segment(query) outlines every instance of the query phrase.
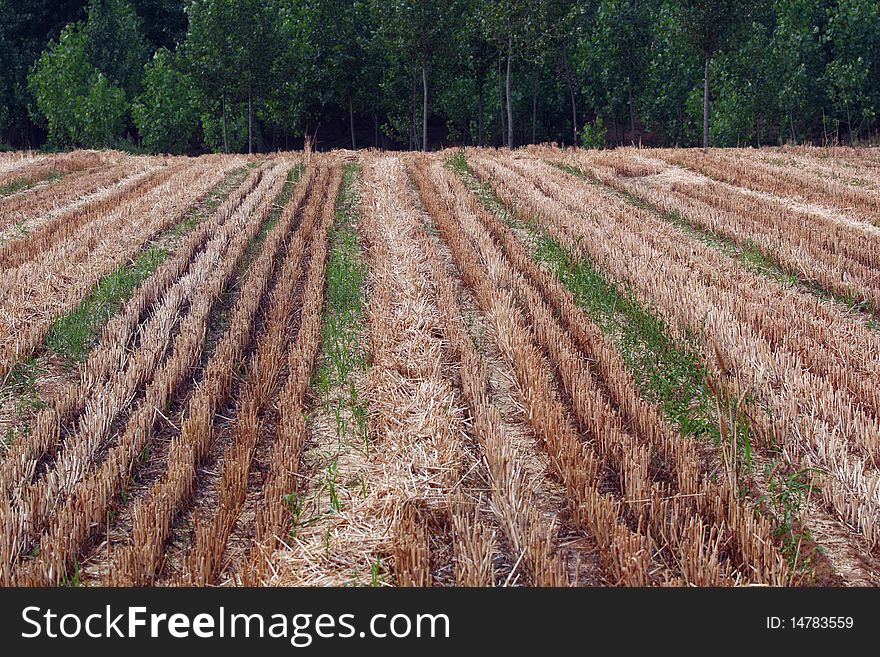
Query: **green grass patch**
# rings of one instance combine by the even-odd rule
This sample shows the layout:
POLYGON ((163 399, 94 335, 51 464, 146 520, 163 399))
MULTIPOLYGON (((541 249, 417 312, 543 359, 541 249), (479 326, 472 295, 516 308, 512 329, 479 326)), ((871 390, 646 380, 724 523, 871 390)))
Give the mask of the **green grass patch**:
POLYGON ((26 178, 20 178, 12 181, 0 187, 0 196, 5 196, 29 189, 40 183, 45 182, 51 183, 62 179, 66 174, 56 171, 51 173, 45 179, 31 180, 30 181, 26 178))
POLYGON ((367 273, 367 266, 359 242, 356 227, 358 216, 358 196, 356 184, 361 169, 357 163, 350 163, 345 166, 343 180, 336 202, 334 224, 328 236, 329 250, 326 272, 326 285, 321 334, 321 352, 312 376, 312 384, 323 399, 325 408, 335 417, 337 436, 343 441, 352 431, 368 449, 367 406, 359 397, 358 391, 351 374, 357 370, 366 371, 369 357, 359 341, 363 331, 365 298, 364 289, 367 273))
MULTIPOLYGON (((655 403, 684 436, 709 437, 718 445, 725 461, 737 461, 733 467, 741 495, 749 495, 749 484, 754 474, 752 455, 751 421, 742 409, 754 403, 754 399, 734 400, 713 385, 703 358, 705 336, 692 332, 677 336, 654 311, 640 304, 629 284, 612 281, 587 257, 579 257, 559 244, 533 220, 527 223, 531 256, 549 268, 572 293, 576 302, 615 345, 646 399, 655 403)), ((778 539, 790 565, 799 572, 809 575, 811 566, 801 552, 802 542, 811 540, 801 517, 810 494, 815 488, 808 480, 805 471, 793 472, 777 459, 766 465, 767 491, 757 499, 758 508, 776 521, 778 539)), ((663 213, 624 191, 612 190, 636 206, 656 213, 715 248, 722 250, 763 274, 792 282, 791 276, 751 244, 735 244, 716 233, 696 228, 677 215, 663 213)), ((557 167, 592 184, 603 184, 575 168, 553 163, 557 167)))
POLYGON ((32 356, 26 360, 16 363, 8 373, 0 388, 0 393, 4 402, 8 399, 14 400, 14 411, 19 421, 15 424, 5 429, 2 436, 3 446, 8 447, 21 438, 28 435, 31 428, 25 418, 45 407, 45 403, 42 399, 37 388, 37 378, 44 372, 38 360, 32 356))
POLYGON ((259 253, 271 229, 277 224, 283 210, 292 197, 296 185, 305 167, 301 164, 292 168, 289 172, 281 191, 274 201, 272 209, 263 223, 254 239, 248 244, 237 266, 237 274, 239 278, 245 275, 259 253))
POLYGON ((359 173, 359 165, 352 163, 346 166, 342 183, 336 205, 334 225, 329 234, 330 251, 328 256, 326 289, 322 328, 322 352, 314 376, 324 394, 328 393, 331 387, 348 385, 350 374, 357 369, 364 369, 366 365, 366 355, 359 345, 359 336, 362 331, 365 299, 363 289, 366 278, 367 268, 360 246, 355 226, 357 218, 357 197, 355 182, 359 173))
MULTIPOLYGON (((339 455, 352 447, 369 450, 366 402, 360 398, 353 373, 366 370, 368 362, 367 351, 361 347, 360 338, 364 329, 365 287, 367 267, 357 234, 358 208, 359 197, 356 183, 360 174, 360 166, 354 162, 345 165, 343 179, 335 203, 334 222, 328 233, 328 248, 325 295, 322 312, 321 345, 311 377, 311 387, 321 399, 321 405, 313 409, 313 413, 331 416, 335 426, 337 444, 330 453, 330 459, 323 471, 317 495, 328 494, 329 506, 307 520, 302 518, 301 506, 291 506, 294 537, 299 528, 318 521, 325 514, 338 513, 345 508, 344 496, 353 489, 352 482, 340 481, 339 455)), ((329 554, 331 534, 325 534, 325 548, 329 554)), ((360 481, 360 492, 366 496, 366 483, 360 481)))
POLYGON ((43 371, 41 366, 35 357, 31 356, 27 359, 16 363, 7 375, 2 387, 3 396, 15 399, 15 411, 18 416, 26 415, 29 411, 39 410, 45 406, 37 391, 36 381, 43 371))
POLYGON ((702 361, 697 336, 691 336, 687 340, 677 339, 661 318, 643 306, 631 291, 612 282, 588 258, 578 258, 557 243, 545 232, 533 227, 531 251, 534 258, 548 267, 572 293, 576 302, 591 318, 604 334, 611 337, 646 398, 659 405, 667 417, 675 423, 684 435, 721 437, 713 412, 714 398, 706 388, 707 370, 702 361))
MULTIPOLYGON (((520 219, 515 223, 526 232, 525 243, 531 256, 554 273, 573 295, 576 302, 615 345, 645 398, 660 407, 666 417, 677 426, 683 435, 711 438, 717 442, 722 437, 714 411, 715 398, 707 386, 707 369, 702 361, 698 335, 688 335, 685 340, 676 336, 659 316, 642 305, 631 290, 611 280, 586 257, 578 257, 558 243, 533 219, 520 219)), ((495 195, 490 186, 477 180, 462 156, 454 161, 451 157, 447 165, 462 176, 467 186, 479 196, 489 210, 499 216, 496 207, 504 208, 505 214, 500 216, 510 224, 512 220, 505 215, 512 214, 495 195)), ((567 171, 566 165, 553 164, 567 171)))
POLYGON ((45 339, 45 345, 47 349, 71 362, 76 362, 82 359, 98 336, 102 328, 112 315, 117 312, 130 297, 136 288, 155 272, 168 255, 168 251, 163 248, 152 246, 143 251, 132 261, 117 268, 114 272, 100 280, 93 287, 73 310, 61 316, 55 321, 45 339))
POLYGON ((23 190, 31 186, 25 178, 20 178, 4 185, 0 187, 0 196, 10 195, 23 190))
POLYGON ((495 195, 490 182, 481 182, 470 168, 463 150, 459 150, 445 161, 445 166, 457 174, 467 186, 493 214, 511 228, 520 229, 524 227, 515 214, 504 205, 495 195))
POLYGON ((70 365, 82 360, 94 344, 107 321, 129 300, 136 289, 154 273, 170 254, 169 249, 160 245, 170 238, 180 238, 194 228, 202 218, 214 211, 235 186, 241 184, 247 171, 242 167, 231 172, 211 190, 205 200, 194 207, 185 219, 162 234, 132 260, 122 265, 96 283, 74 309, 61 315, 52 325, 44 341, 45 350, 63 358, 70 365))
POLYGON ((651 212, 703 243, 737 261, 749 271, 772 279, 785 286, 796 286, 824 299, 842 304, 853 310, 873 316, 867 324, 876 330, 880 330, 880 325, 876 320, 879 310, 870 301, 861 297, 854 290, 844 294, 830 290, 802 276, 800 272, 789 269, 775 258, 772 253, 760 247, 751 239, 740 241, 735 240, 710 229, 697 225, 676 212, 667 212, 647 202, 628 191, 609 187, 578 168, 559 162, 548 162, 554 166, 591 184, 602 186, 634 206, 651 212))

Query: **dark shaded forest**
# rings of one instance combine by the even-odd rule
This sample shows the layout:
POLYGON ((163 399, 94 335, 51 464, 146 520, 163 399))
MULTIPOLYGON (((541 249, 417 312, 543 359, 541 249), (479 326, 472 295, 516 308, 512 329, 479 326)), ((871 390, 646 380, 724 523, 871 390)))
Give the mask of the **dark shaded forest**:
POLYGON ((739 146, 790 143, 862 143, 876 138, 880 105, 880 1, 869 0, 188 0, 0 0, 0 148, 112 147, 137 152, 243 152, 298 148, 308 136, 317 148, 364 147, 427 149, 456 144, 511 146, 545 141, 594 147, 619 144, 686 146, 739 146))

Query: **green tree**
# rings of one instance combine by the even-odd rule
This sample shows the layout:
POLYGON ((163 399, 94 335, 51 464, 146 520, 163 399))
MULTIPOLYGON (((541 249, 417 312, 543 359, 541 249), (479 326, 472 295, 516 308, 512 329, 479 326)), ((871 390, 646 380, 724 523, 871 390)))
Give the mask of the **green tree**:
POLYGON ((99 70, 116 86, 124 90, 129 100, 133 99, 139 91, 143 74, 143 67, 148 58, 148 47, 143 35, 141 21, 130 4, 125 0, 90 0, 85 30, 88 57, 92 65, 99 70))
POLYGON ((187 18, 185 10, 186 0, 131 0, 132 6, 142 22, 144 35, 147 41, 153 49, 165 48, 172 51, 177 44, 182 42, 186 35, 187 25, 187 18))
POLYGON ((84 147, 105 147, 114 145, 122 136, 128 111, 125 93, 109 81, 106 76, 89 62, 87 54, 87 37, 81 24, 73 24, 63 30, 57 42, 51 42, 38 61, 27 82, 36 100, 38 116, 46 121, 50 142, 57 146, 84 147))
POLYGON ((186 151, 198 121, 198 114, 190 78, 182 71, 176 56, 163 48, 157 51, 151 61, 146 64, 142 92, 133 103, 132 116, 143 145, 154 152, 182 153, 186 151))
POLYGON ((329 107, 336 107, 347 118, 351 147, 357 148, 355 124, 355 116, 369 107, 378 89, 377 78, 379 74, 371 64, 381 53, 371 52, 371 36, 369 28, 373 16, 367 3, 356 0, 313 0, 304 4, 305 10, 301 32, 308 35, 306 44, 299 44, 306 79, 310 82, 308 90, 302 90, 307 94, 316 120, 329 107))
MULTIPOLYGON (((307 57, 315 50, 310 29, 309 8, 307 3, 300 0, 284 0, 280 3, 277 22, 278 48, 271 66, 270 83, 264 103, 265 114, 274 129, 286 135, 293 133, 297 135, 305 133, 303 123, 307 115, 310 95, 314 93, 314 81, 307 57)), ((315 63, 315 69, 320 71, 320 66, 315 63)))
MULTIPOLYGON (((234 28, 235 18, 228 3, 215 0, 192 0, 186 8, 189 26, 183 48, 187 70, 199 95, 204 117, 214 128, 219 127, 223 152, 229 152, 228 123, 228 104, 235 96, 236 73, 234 66, 234 33, 229 31, 234 28), (219 121, 212 121, 214 110, 219 107, 219 121)), ((203 119, 203 126, 208 130, 203 119)), ((212 134, 219 130, 213 129, 212 134)))
POLYGON ((546 0, 547 14, 545 21, 549 34, 544 45, 547 57, 557 56, 565 87, 568 93, 568 101, 570 106, 572 143, 577 144, 579 139, 578 103, 581 93, 579 79, 588 77, 583 71, 578 75, 577 50, 588 30, 584 26, 592 23, 594 8, 591 4, 568 0, 546 0))
POLYGON ((6 133, 0 133, 0 140, 5 140, 17 146, 34 147, 39 145, 44 136, 33 121, 33 98, 28 88, 27 77, 34 64, 51 39, 57 39, 62 29, 69 23, 85 19, 85 0, 0 0, 0 39, 6 43, 6 52, 0 52, 0 108, 0 112, 7 115, 6 133))
MULTIPOLYGON (((279 31, 274 16, 279 8, 276 3, 257 0, 193 0, 188 7, 189 28, 184 45, 189 71, 199 90, 206 107, 211 107, 219 96, 223 123, 226 124, 227 106, 230 100, 247 103, 248 152, 253 153, 254 131, 254 105, 266 95, 271 78, 272 66, 279 49, 278 38, 279 31)), ((224 139, 224 150, 228 150, 228 139, 224 139)))
POLYGON ((542 31, 546 15, 546 3, 542 0, 538 2, 528 2, 524 0, 484 0, 479 10, 485 35, 496 47, 500 57, 505 61, 504 103, 506 112, 506 144, 510 149, 514 146, 512 83, 512 71, 514 60, 529 55, 535 46, 542 31))
POLYGON ((238 38, 234 52, 236 69, 239 75, 239 83, 238 87, 247 103, 248 121, 248 152, 253 154, 254 130, 253 124, 255 101, 260 101, 266 94, 271 83, 271 64, 274 60, 279 48, 277 27, 274 17, 276 7, 275 3, 262 0, 235 0, 234 4, 238 15, 238 23, 234 34, 238 38))
POLYGON ((822 110, 826 100, 822 84, 826 61, 822 39, 825 21, 825 0, 777 0, 774 4, 775 24, 766 61, 770 63, 777 91, 777 104, 781 113, 778 118, 780 125, 780 134, 788 133, 790 140, 795 143, 821 125, 822 110))
MULTIPOLYGON (((450 51, 451 42, 448 36, 454 20, 459 19, 456 0, 443 4, 428 0, 377 0, 372 6, 379 34, 380 50, 384 55, 389 72, 411 80, 411 147, 426 149, 429 112, 429 80, 439 78, 450 51), (421 86, 421 137, 415 130, 417 111, 417 86, 421 86)), ((397 88, 405 87, 398 76, 394 83, 386 78, 386 89, 391 88, 391 83, 397 88)))
POLYGON ((630 124, 630 139, 638 141, 636 126, 637 110, 637 99, 647 74, 650 40, 648 5, 647 0, 599 0, 589 22, 590 28, 578 43, 577 52, 578 69, 582 77, 590 80, 589 94, 598 113, 615 120, 615 124, 630 124))
POLYGON ((727 44, 741 26, 745 24, 749 17, 751 8, 751 0, 678 0, 682 25, 693 47, 703 57, 703 147, 708 149, 709 143, 710 68, 713 56, 727 44))
POLYGON ((853 143, 854 135, 858 136, 865 124, 872 121, 880 104, 880 4, 875 0, 838 0, 837 4, 828 8, 828 20, 826 40, 833 50, 833 56, 827 66, 825 77, 829 92, 836 109, 845 116, 849 141, 853 143))
MULTIPOLYGON (((0 67, 0 143, 2 143, 2 135, 5 135, 10 124, 11 114, 10 110, 13 104, 14 76, 14 69, 8 65, 0 67)), ((0 61, 8 63, 12 61, 12 44, 6 21, 2 21, 0 25, 0 61)), ((6 15, 10 11, 6 4, 6 0, 0 0, 0 15, 6 15)))

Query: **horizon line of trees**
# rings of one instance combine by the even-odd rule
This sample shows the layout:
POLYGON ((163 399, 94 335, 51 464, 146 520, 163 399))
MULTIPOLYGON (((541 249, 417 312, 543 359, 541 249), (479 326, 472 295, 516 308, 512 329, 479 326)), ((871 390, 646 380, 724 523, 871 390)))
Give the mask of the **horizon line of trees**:
POLYGON ((788 143, 854 143, 877 135, 880 106, 880 0, 54 0, 0 0, 0 147, 114 147, 147 152, 250 152, 289 148, 307 135, 323 146, 425 148, 440 144, 515 146, 546 141, 589 146, 626 143, 681 146, 734 146, 788 143))

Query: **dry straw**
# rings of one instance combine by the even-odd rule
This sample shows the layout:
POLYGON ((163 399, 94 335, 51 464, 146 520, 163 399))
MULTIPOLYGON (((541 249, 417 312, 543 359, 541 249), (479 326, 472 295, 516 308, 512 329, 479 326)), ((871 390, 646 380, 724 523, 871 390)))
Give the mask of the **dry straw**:
MULTIPOLYGON (((419 218, 411 203, 402 164, 398 158, 369 156, 363 159, 361 223, 367 249, 369 268, 368 319, 372 367, 367 375, 366 394, 369 404, 369 450, 347 450, 336 463, 343 482, 357 476, 365 483, 362 491, 349 491, 331 510, 321 471, 313 473, 296 490, 304 503, 303 516, 309 520, 298 525, 286 548, 275 553, 266 567, 268 584, 342 585, 361 577, 379 583, 433 583, 442 560, 436 560, 435 541, 426 546, 425 522, 437 533, 449 530, 449 497, 460 469, 459 445, 463 410, 447 375, 439 312, 433 290, 432 273, 418 245, 419 218)), ((321 429, 313 434, 312 453, 337 450, 337 436, 321 429)))
MULTIPOLYGON (((224 450, 217 488, 217 503, 208 516, 197 519, 194 543, 188 555, 188 577, 191 583, 198 585, 213 583, 221 571, 227 542, 241 512, 248 489, 248 481, 257 448, 261 438, 261 414, 276 397, 278 383, 290 343, 290 323, 296 302, 295 287, 301 276, 304 249, 311 241, 310 280, 323 282, 323 264, 326 253, 326 233, 333 218, 333 204, 326 199, 335 199, 341 180, 341 169, 336 168, 321 171, 316 188, 307 205, 301 227, 287 251, 280 275, 271 294, 263 331, 257 341, 256 348, 247 365, 243 386, 240 390, 232 430, 232 443, 224 450)), ((290 379, 291 385, 303 386, 308 378, 308 371, 296 366, 290 379)), ((303 312, 320 315, 320 302, 313 304, 303 312)), ((281 403, 297 400, 285 399, 281 403)))
POLYGON ((174 517, 195 490, 197 469, 210 448, 215 409, 230 395, 235 371, 234 363, 239 362, 255 327, 256 316, 268 289, 277 255, 298 213, 303 199, 311 188, 315 169, 307 168, 291 199, 284 209, 278 223, 268 235, 259 254, 249 269, 248 276, 231 310, 227 331, 219 341, 187 406, 180 434, 174 437, 169 448, 165 471, 151 488, 135 505, 130 541, 113 547, 109 559, 113 581, 118 584, 141 585, 152 583, 157 575, 164 555, 164 543, 169 536, 174 517))
MULTIPOLYGON (((880 508, 880 475, 869 465, 875 457, 880 437, 876 380, 880 366, 880 338, 832 304, 747 271, 738 264, 647 211, 635 208, 613 194, 588 187, 573 177, 533 158, 507 162, 494 158, 477 158, 482 175, 493 177, 498 194, 507 202, 537 217, 559 242, 589 257, 619 281, 629 281, 642 302, 656 309, 671 327, 707 335, 707 360, 714 368, 714 343, 732 371, 713 373, 738 396, 755 395, 761 402, 752 409, 764 442, 778 441, 805 465, 814 464, 830 472, 823 494, 849 524, 861 531, 872 545, 880 538, 877 521, 880 508), (772 408, 772 417, 761 409, 772 408)), ((566 155, 575 164, 589 170, 589 160, 579 155, 566 155)))
MULTIPOLYGON (((47 479, 48 483, 26 488, 22 497, 24 503, 54 504, 56 481, 60 487, 60 507, 51 515, 46 531, 39 537, 37 558, 24 560, 13 575, 13 581, 28 585, 56 583, 62 581, 85 542, 97 528, 103 526, 110 503, 126 480, 132 464, 151 439, 154 424, 159 416, 154 409, 163 408, 189 373, 203 347, 206 324, 212 307, 235 271, 235 264, 271 209, 274 198, 283 186, 289 164, 273 168, 272 183, 253 212, 243 207, 238 210, 236 224, 221 232, 232 242, 224 245, 222 239, 211 242, 204 258, 198 259, 190 280, 203 280, 190 302, 188 315, 180 318, 177 333, 168 344, 168 356, 148 380, 144 396, 131 412, 123 424, 116 441, 108 450, 102 461, 89 471, 87 463, 79 464, 71 457, 69 461, 78 475, 72 480, 58 477, 47 479), (30 490, 45 490, 49 494, 36 500, 30 490)), ((118 394, 118 386, 105 387, 104 401, 118 394)), ((176 284, 166 297, 164 304, 182 289, 176 284)), ((86 449, 92 444, 89 433, 84 433, 86 449)), ((159 323, 152 326, 161 331, 164 325, 159 323)), ((149 334, 141 339, 152 339, 149 334)))
POLYGON ((66 234, 34 258, 0 274, 0 295, 4 310, 0 315, 0 375, 5 375, 16 361, 30 354, 48 330, 57 314, 74 307, 94 283, 140 251, 150 239, 183 219, 191 206, 219 182, 233 161, 206 160, 189 166, 171 165, 169 178, 143 195, 131 192, 114 207, 90 216, 90 220, 70 234, 66 234))

